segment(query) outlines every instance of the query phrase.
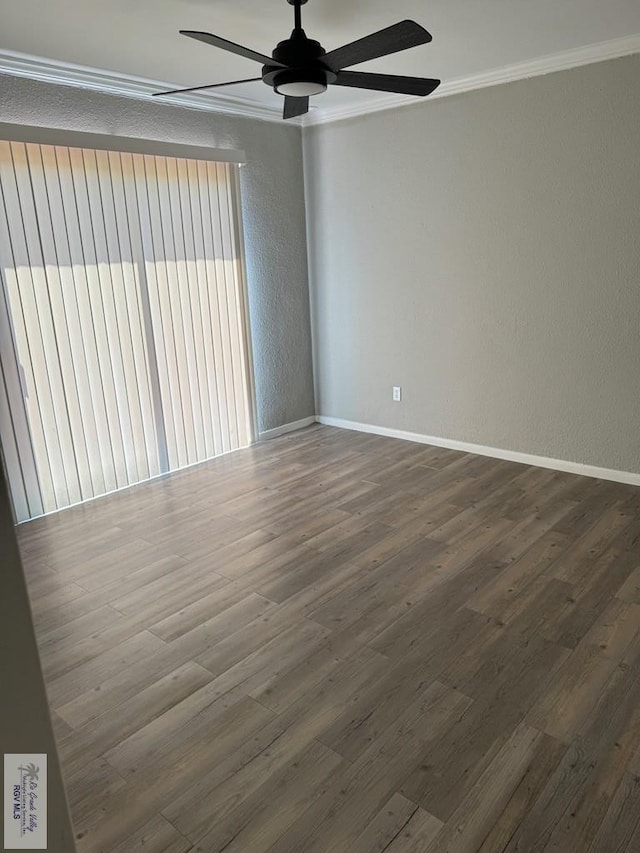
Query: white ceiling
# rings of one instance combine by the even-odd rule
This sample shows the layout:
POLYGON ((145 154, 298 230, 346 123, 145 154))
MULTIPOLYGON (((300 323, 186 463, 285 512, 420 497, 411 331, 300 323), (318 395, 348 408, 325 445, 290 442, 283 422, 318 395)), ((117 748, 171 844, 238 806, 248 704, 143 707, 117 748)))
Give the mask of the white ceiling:
MULTIPOLYGON (((3 4, 0 49, 164 83, 177 87, 259 76, 261 65, 178 35, 178 29, 206 30, 269 55, 276 43, 290 35, 294 9, 284 0, 49 0, 22 0, 3 4)), ((309 0, 302 12, 307 35, 318 40, 329 50, 405 18, 412 18, 432 32, 433 43, 357 66, 363 70, 431 77, 451 81, 578 48, 640 33, 640 0, 416 0, 309 0)), ((319 115, 330 110, 375 107, 378 94, 333 86, 328 92, 311 100, 319 115)), ((279 108, 280 98, 261 82, 216 90, 252 105, 279 108)))

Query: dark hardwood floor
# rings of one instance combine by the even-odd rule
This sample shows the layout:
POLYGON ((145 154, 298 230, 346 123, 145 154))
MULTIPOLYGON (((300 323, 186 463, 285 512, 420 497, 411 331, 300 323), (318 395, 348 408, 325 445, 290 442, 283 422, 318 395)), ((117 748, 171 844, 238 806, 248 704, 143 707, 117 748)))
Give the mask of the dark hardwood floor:
POLYGON ((19 534, 76 835, 80 853, 263 853, 552 853, 638 853, 640 846, 640 489, 391 439, 323 427, 314 427, 20 527, 19 534))

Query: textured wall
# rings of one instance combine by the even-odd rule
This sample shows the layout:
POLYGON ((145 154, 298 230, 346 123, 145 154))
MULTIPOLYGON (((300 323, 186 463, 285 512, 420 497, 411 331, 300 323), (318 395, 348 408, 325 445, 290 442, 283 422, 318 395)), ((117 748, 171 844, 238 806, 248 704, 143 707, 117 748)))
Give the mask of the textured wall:
POLYGON ((1 121, 156 139, 222 148, 244 149, 248 158, 241 173, 250 308, 260 432, 314 414, 314 405, 310 337, 303 175, 300 127, 213 114, 64 87, 0 75, 1 121))
POLYGON ((640 120, 640 55, 305 130, 305 164, 318 410, 319 414, 629 471, 640 472, 640 120), (403 385, 403 403, 391 403, 391 385, 403 385))

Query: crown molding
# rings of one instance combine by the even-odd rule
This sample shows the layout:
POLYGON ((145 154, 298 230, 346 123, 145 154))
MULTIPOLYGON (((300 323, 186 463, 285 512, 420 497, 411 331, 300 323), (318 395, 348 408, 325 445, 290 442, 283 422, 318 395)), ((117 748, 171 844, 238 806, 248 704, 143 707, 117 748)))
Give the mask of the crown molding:
MULTIPOLYGON (((512 64, 476 74, 449 80, 442 83, 427 100, 431 100, 547 74, 633 54, 640 53, 640 33, 548 55, 535 59, 512 64)), ((344 106, 310 113, 303 122, 304 127, 334 122, 373 113, 419 103, 414 96, 383 95, 364 104, 344 106)))
MULTIPOLYGON (((555 72, 633 54, 640 53, 640 33, 573 49, 443 82, 429 98, 431 100, 555 72)), ((155 81, 0 49, 0 74, 5 74, 149 101, 153 92, 167 88, 167 81, 155 81)), ((161 99, 161 104, 270 121, 282 121, 280 108, 266 106, 258 102, 217 93, 191 93, 182 95, 166 96, 161 99)), ((314 107, 304 118, 290 119, 287 123, 311 127, 417 103, 415 97, 390 94, 370 99, 366 103, 325 109, 314 107)))
MULTIPOLYGON (((161 91, 171 85, 166 82, 154 81, 54 60, 45 59, 7 50, 0 49, 0 73, 51 83, 82 88, 105 93, 150 101, 153 92, 161 91)), ((281 109, 269 107, 254 101, 221 94, 188 93, 183 95, 164 96, 155 103, 270 121, 282 121, 281 109)), ((295 119, 289 123, 302 123, 295 119)))

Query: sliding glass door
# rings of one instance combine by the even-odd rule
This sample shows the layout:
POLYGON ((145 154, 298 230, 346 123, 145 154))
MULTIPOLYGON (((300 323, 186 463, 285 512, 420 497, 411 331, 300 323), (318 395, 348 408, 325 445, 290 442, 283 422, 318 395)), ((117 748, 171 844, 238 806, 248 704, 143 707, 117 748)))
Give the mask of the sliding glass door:
POLYGON ((254 436, 246 303, 238 219, 237 166, 225 163, 46 145, 0 141, 0 438, 17 520, 25 520, 250 444, 254 436))

